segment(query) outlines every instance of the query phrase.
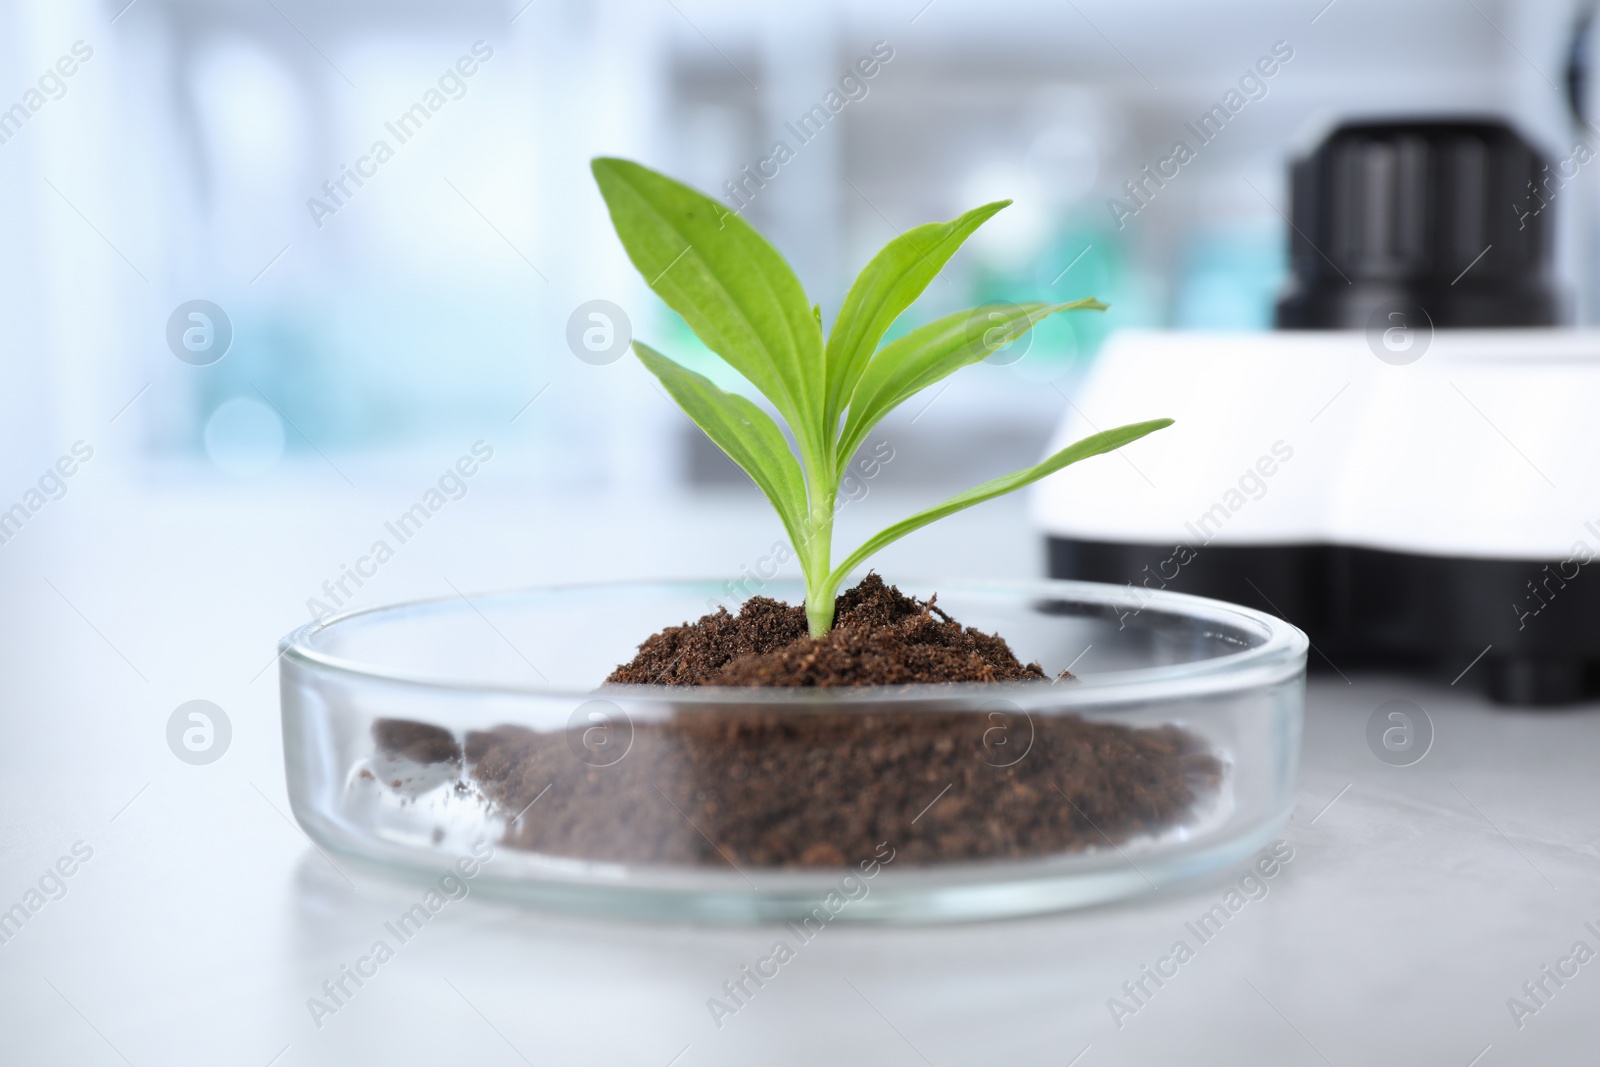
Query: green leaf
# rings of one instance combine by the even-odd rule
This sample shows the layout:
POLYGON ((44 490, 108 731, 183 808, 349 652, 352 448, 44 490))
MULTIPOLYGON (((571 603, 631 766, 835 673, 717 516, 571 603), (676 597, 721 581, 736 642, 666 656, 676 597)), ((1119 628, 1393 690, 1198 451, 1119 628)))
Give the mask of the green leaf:
POLYGON ((1039 464, 981 484, 956 495, 934 507, 918 513, 881 531, 854 552, 829 575, 829 586, 836 589, 856 566, 877 551, 916 530, 951 514, 1026 486, 1082 459, 1112 451, 1173 423, 1172 419, 1158 419, 1124 426, 1091 435, 1058 452, 1039 464))
POLYGON ((865 367, 850 399, 848 414, 835 454, 840 465, 848 462, 872 428, 888 413, 916 393, 968 365, 979 362, 1022 335, 1037 322, 1060 311, 1079 309, 1102 310, 1107 306, 1092 298, 1065 303, 1053 304, 1035 302, 975 308, 945 316, 886 345, 865 367))
POLYGON ((957 250, 980 225, 1012 202, 1008 199, 978 207, 948 222, 919 225, 889 242, 858 275, 844 301, 826 344, 827 408, 823 423, 833 431, 862 373, 890 325, 919 296, 957 250))
POLYGON ((780 254, 747 223, 705 195, 629 160, 597 157, 591 166, 616 230, 631 261, 658 295, 681 315, 695 333, 771 401, 797 436, 804 454, 826 455, 821 419, 825 385, 820 324, 800 284, 780 254))
POLYGON ((802 545, 808 496, 800 468, 779 427, 769 416, 747 398, 722 390, 703 376, 685 368, 636 340, 632 346, 643 365, 661 381, 671 396, 695 424, 750 476, 777 511, 794 545, 802 545))

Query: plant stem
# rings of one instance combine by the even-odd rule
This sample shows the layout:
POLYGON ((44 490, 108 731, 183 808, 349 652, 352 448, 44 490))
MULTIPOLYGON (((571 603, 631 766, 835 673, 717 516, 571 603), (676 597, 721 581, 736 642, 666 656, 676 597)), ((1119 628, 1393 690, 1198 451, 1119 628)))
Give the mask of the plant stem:
POLYGON ((806 604, 809 635, 814 639, 819 639, 827 634, 832 628, 834 613, 834 594, 818 591, 814 593, 808 593, 806 604), (818 605, 817 610, 812 609, 814 604, 818 605))
POLYGON ((818 479, 813 481, 808 493, 810 508, 804 533, 806 542, 799 549, 806 578, 807 590, 805 605, 810 636, 815 639, 822 637, 832 628, 835 610, 836 586, 829 581, 830 575, 832 529, 837 486, 818 479))

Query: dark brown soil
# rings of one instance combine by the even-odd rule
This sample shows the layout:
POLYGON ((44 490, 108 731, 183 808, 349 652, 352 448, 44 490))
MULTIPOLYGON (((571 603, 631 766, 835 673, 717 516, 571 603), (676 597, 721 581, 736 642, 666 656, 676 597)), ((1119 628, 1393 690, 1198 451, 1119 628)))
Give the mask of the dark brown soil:
POLYGON ((744 868, 848 867, 870 858, 884 841, 897 850, 896 864, 1023 858, 1104 846, 1181 822, 1199 798, 1215 790, 1220 766, 1190 735, 1174 727, 1137 729, 1062 715, 1028 717, 1014 711, 848 713, 726 709, 689 711, 666 723, 634 723, 627 754, 608 766, 591 765, 575 755, 583 746, 571 733, 541 733, 510 726, 468 736, 466 751, 473 775, 500 810, 514 817, 505 844, 546 854, 625 863, 710 864, 744 868))
POLYGON ((959 682, 1035 681, 1047 677, 1037 663, 1021 664, 1003 639, 960 626, 932 601, 923 602, 904 595, 871 573, 863 581, 837 598, 834 628, 818 641, 809 636, 805 611, 762 596, 749 599, 736 617, 724 608, 693 623, 667 628, 645 641, 635 659, 615 669, 606 682, 616 684, 705 685, 783 687, 824 687, 959 682))
POLYGON ((382 719, 373 724, 374 740, 380 750, 391 757, 423 764, 446 762, 459 763, 461 758, 460 746, 451 732, 438 726, 406 720, 382 719))
MULTIPOLYGON (((506 845, 556 856, 607 862, 731 866, 741 869, 842 868, 867 860, 885 842, 895 850, 896 864, 1019 859, 1107 846, 1183 823, 1217 788, 1222 768, 1197 737, 1173 726, 1142 728, 1087 720, 1071 712, 1072 676, 1062 673, 1059 705, 1028 715, 1006 700, 1005 684, 948 711, 757 705, 686 705, 669 721, 632 722, 610 695, 625 702, 625 691, 598 690, 567 731, 537 732, 514 724, 467 734, 463 748, 447 730, 389 719, 374 725, 375 741, 391 757, 438 764, 466 761, 466 773, 509 821, 506 845)), ((649 637, 634 660, 613 672, 608 683, 819 687, 947 682, 1046 682, 1039 664, 1021 664, 1003 639, 965 628, 930 602, 916 601, 872 576, 838 598, 835 629, 818 642, 809 638, 803 609, 755 597, 735 616, 723 611, 649 637)))

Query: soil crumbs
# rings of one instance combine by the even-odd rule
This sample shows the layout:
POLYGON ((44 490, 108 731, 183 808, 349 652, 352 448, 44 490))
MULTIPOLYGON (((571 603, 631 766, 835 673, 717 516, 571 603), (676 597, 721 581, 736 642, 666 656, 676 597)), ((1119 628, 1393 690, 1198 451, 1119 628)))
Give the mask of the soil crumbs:
MULTIPOLYGON (((1222 767, 1199 738, 1173 725, 1137 728, 1060 713, 1028 715, 996 696, 970 709, 943 712, 723 705, 714 709, 686 707, 668 721, 614 721, 543 733, 512 725, 467 734, 464 746, 389 725, 375 724, 375 740, 423 760, 461 758, 489 800, 510 819, 504 844, 549 855, 604 862, 760 868, 844 868, 866 859, 884 842, 909 864, 1031 858, 1113 845, 1183 823, 1218 786, 1222 767)), ((936 682, 1038 682, 1047 677, 1037 664, 1020 664, 1003 639, 960 626, 933 603, 916 601, 871 575, 838 598, 835 629, 819 641, 808 637, 803 609, 753 597, 736 617, 724 611, 657 633, 607 679, 610 683, 813 687, 936 682)), ((1062 682, 1064 703, 1070 703, 1071 682, 1062 682)))

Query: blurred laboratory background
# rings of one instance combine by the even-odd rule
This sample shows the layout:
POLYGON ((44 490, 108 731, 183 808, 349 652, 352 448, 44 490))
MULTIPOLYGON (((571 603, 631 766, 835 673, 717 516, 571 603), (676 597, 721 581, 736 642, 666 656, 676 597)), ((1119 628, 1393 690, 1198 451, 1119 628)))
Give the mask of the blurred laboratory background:
MULTIPOLYGON (((730 380, 626 264, 586 168, 597 153, 638 157, 721 198, 775 241, 830 319, 854 273, 894 233, 995 198, 1013 198, 899 326, 993 299, 1101 297, 1111 311, 1052 319, 1019 351, 963 374, 947 392, 906 406, 884 429, 896 449, 883 486, 929 494, 961 487, 1036 459, 1106 334, 1129 327, 1268 330, 1286 272, 1287 161, 1345 117, 1478 112, 1509 118, 1554 161, 1596 134, 1582 122, 1585 9, 1575 3, 1504 0, 1252 0, 1037 3, 739 4, 708 0, 306 3, 301 0, 71 0, 0 7, 0 106, 0 179, 9 222, 1 255, 0 473, 21 486, 77 439, 115 441, 95 457, 126 489, 320 492, 374 484, 446 461, 478 437, 497 448, 497 491, 643 497, 746 491, 742 477, 655 391, 632 358, 596 365, 575 357, 566 332, 580 304, 605 299, 624 309, 634 334, 730 380), (225 359, 198 367, 175 358, 166 334, 176 309, 200 298, 223 309, 232 337, 225 359), (1180 138, 1197 147, 1172 180, 1147 179, 1180 138), (1243 105, 1195 137, 1187 131, 1231 95, 1243 105)), ((1594 180, 1585 171, 1561 190, 1558 261, 1570 321, 1591 307, 1587 249, 1594 180)))
MULTIPOLYGON (((1493 216, 1550 239, 1548 292, 1560 326, 1594 325, 1600 306, 1591 0, 250 0, 0 0, 0 809, 0 909, 82 841, 95 863, 0 953, 0 1061, 22 1063, 731 1063, 1570 1062, 1592 1043, 1596 980, 1580 978, 1527 1028, 1505 1001, 1584 932, 1596 898, 1594 714, 1526 710, 1600 694, 1599 591, 1570 577, 1599 554, 1596 333, 1541 328, 1549 343, 1444 341, 1407 369, 1348 329, 1283 344, 1270 333, 1290 276, 1291 163, 1347 120, 1492 119, 1512 125, 1552 168, 1493 216), (623 255, 588 169, 600 154, 629 156, 695 184, 771 237, 831 322, 856 271, 897 232, 1010 197, 893 329, 984 302, 1100 297, 1111 310, 1063 315, 894 412, 867 444, 879 462, 844 492, 837 541, 843 547, 953 492, 1037 461, 1074 419, 1184 417, 1183 426, 1059 474, 1051 530, 1017 493, 920 530, 873 558, 884 575, 909 579, 1043 578, 1051 536, 1078 562, 1167 561, 1184 522, 1223 509, 1224 532, 1184 576, 1240 577, 1315 636, 1292 873, 1200 966, 1214 969, 1123 1030, 1104 1002, 1204 909, 1194 899, 963 928, 834 932, 797 967, 810 971, 711 1044, 701 1000, 754 952, 738 932, 563 924, 513 907, 452 910, 458 933, 421 946, 325 1031, 305 1006, 388 899, 349 888, 289 815, 275 654, 280 638, 325 611, 560 582, 745 576, 773 557, 784 530, 751 485, 660 392, 618 337, 643 339, 731 388, 745 388, 650 291, 623 255), (1348 618, 1228 561, 1290 560, 1288 587, 1378 548, 1385 578, 1348 618), (1393 645, 1437 635, 1434 682, 1368 668, 1323 638, 1351 620, 1393 645), (174 711, 197 699, 225 710, 231 733, 203 767, 169 741, 174 711), (1370 729, 1396 698, 1435 717, 1415 769, 1392 762, 1370 729), (440 499, 420 534, 396 540, 387 525, 432 493, 440 499), (1279 443, 1300 457, 1267 487, 1255 474, 1279 443), (1473 688, 1505 654, 1502 701, 1495 709, 1473 688), (1189 351, 1227 372, 1185 377, 1189 351), (380 538, 396 551, 353 577, 380 538), (1164 392, 1142 390, 1158 355, 1164 392)), ((1378 245, 1421 214, 1397 180, 1361 204, 1378 245)), ((1469 279, 1503 278, 1498 247, 1469 279)), ((1370 173, 1393 176, 1376 137, 1370 173)))

